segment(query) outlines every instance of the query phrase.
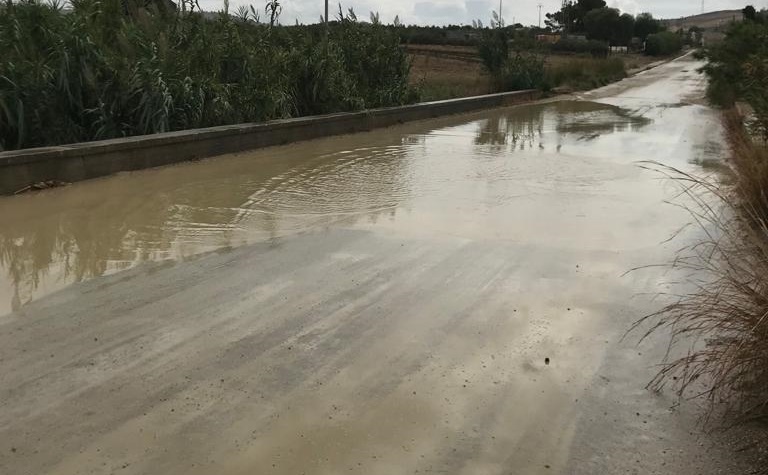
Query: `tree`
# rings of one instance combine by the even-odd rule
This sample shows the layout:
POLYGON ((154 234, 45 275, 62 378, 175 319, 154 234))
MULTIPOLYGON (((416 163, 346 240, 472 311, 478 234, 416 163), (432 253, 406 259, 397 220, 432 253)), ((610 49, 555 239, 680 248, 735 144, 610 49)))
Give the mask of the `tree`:
POLYGON ((588 39, 598 40, 612 42, 619 20, 619 10, 612 8, 602 8, 592 10, 585 15, 584 20, 584 29, 588 39))
POLYGON ((545 17, 545 25, 553 31, 561 31, 566 33, 573 32, 574 30, 575 8, 571 5, 567 5, 562 9, 553 13, 547 13, 545 17))
POLYGON ((649 13, 642 13, 636 17, 634 24, 634 35, 644 41, 647 39, 648 35, 658 33, 661 29, 661 25, 659 21, 653 18, 653 16, 649 13))
POLYGON ((660 56, 669 55, 678 52, 682 48, 683 44, 682 38, 677 34, 667 31, 656 33, 656 34, 649 35, 646 42, 646 54, 653 56, 660 56))
POLYGON ((603 0, 578 0, 577 7, 582 10, 585 14, 591 10, 602 8, 606 7, 607 3, 603 0))
POLYGON ((742 12, 744 16, 744 19, 750 21, 756 21, 757 17, 757 12, 754 6, 750 5, 749 5, 743 9, 742 12))
POLYGON ((618 45, 625 46, 630 44, 634 31, 635 25, 635 21, 634 17, 628 14, 620 14, 619 9, 609 8, 600 8, 589 11, 584 18, 584 24, 587 37, 591 40, 597 40, 607 42, 613 45, 618 45))
POLYGON ((581 32, 585 31, 584 26, 584 20, 587 14, 591 11, 604 8, 607 6, 606 1, 602 0, 578 0, 576 4, 576 25, 577 31, 581 32))
POLYGON ((603 0, 579 0, 575 1, 570 1, 560 10, 556 12, 547 14, 545 23, 550 28, 556 31, 563 31, 567 33, 579 33, 584 32, 584 17, 591 11, 597 9, 605 8, 607 3, 603 0))
POLYGON ((628 46, 632 41, 635 25, 635 20, 633 16, 625 13, 619 17, 614 34, 613 43, 617 45, 628 46))

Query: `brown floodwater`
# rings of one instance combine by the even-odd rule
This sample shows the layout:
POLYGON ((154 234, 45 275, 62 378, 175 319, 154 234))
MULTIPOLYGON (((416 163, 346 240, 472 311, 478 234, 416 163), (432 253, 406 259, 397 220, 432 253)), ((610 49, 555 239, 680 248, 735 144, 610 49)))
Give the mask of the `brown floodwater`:
MULTIPOLYGON (((335 224, 368 226, 405 227, 420 233, 420 222, 426 230, 456 234, 477 232, 502 234, 521 232, 516 227, 532 200, 555 191, 567 201, 597 187, 609 187, 614 177, 583 158, 612 158, 628 162, 654 157, 653 120, 632 109, 594 102, 569 100, 521 107, 252 152, 142 172, 128 173, 35 194, 0 199, 0 314, 14 310, 42 296, 82 280, 128 269, 145 261, 180 260, 222 248, 230 248, 335 224), (462 212, 462 221, 453 217, 462 212)), ((679 158, 681 163, 699 158, 699 150, 687 146, 679 158)), ((555 212, 564 213, 567 202, 555 212)))

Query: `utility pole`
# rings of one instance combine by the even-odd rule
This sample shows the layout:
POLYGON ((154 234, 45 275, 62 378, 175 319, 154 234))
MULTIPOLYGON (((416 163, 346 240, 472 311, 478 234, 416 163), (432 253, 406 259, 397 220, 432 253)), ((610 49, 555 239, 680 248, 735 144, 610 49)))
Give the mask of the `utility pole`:
POLYGON ((503 0, 499 0, 499 27, 500 29, 503 25, 503 19, 502 12, 503 4, 503 0))
POLYGON ((538 25, 539 29, 541 29, 541 18, 542 8, 543 6, 540 2, 538 5, 538 12, 539 16, 538 25))
POLYGON ((324 15, 325 24, 327 25, 329 21, 328 14, 329 16, 329 0, 325 0, 325 17, 324 15))

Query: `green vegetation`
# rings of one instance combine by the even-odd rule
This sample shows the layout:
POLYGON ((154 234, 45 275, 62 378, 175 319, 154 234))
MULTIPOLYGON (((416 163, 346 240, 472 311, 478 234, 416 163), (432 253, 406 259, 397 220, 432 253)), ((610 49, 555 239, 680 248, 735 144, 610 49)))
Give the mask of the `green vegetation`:
POLYGON ((609 54, 608 44, 628 44, 635 37, 646 37, 660 51, 669 51, 659 23, 647 14, 635 18, 606 7, 603 0, 577 0, 547 20, 558 31, 586 34, 588 40, 566 36, 554 45, 540 43, 535 36, 552 30, 501 25, 497 16, 486 29, 478 20, 471 26, 430 27, 381 24, 376 14, 367 22, 358 21, 354 11, 340 12, 329 25, 279 26, 280 1, 270 0, 263 11, 252 7, 229 12, 227 0, 220 14, 201 13, 195 0, 182 0, 178 10, 167 0, 73 0, 67 10, 46 0, 7 0, 0 4, 0 131, 0 151, 229 124, 396 105, 417 101, 421 92, 427 99, 461 95, 468 84, 476 94, 488 90, 486 77, 453 85, 447 80, 434 87, 424 81, 416 88, 409 86, 410 61, 402 43, 475 45, 492 80, 492 89, 500 91, 565 85, 580 89, 613 81, 624 76, 618 60, 596 61, 577 57, 569 64, 556 64, 546 73, 544 54, 550 51, 604 58, 609 54))
POLYGON ((495 29, 486 32, 478 49, 486 69, 494 79, 495 87, 498 91, 506 91, 538 88, 545 90, 560 86, 566 86, 573 89, 582 90, 598 87, 623 79, 626 75, 625 62, 620 58, 599 58, 574 56, 546 67, 544 57, 535 53, 518 51, 511 54, 507 37, 503 29, 495 29))
POLYGON ((569 37, 564 37, 552 46, 552 51, 559 52, 587 53, 595 57, 607 57, 609 53, 609 48, 608 44, 602 41, 592 40, 582 40, 569 37))
POLYGON ((533 53, 527 53, 517 52, 506 60, 500 73, 500 90, 505 91, 509 91, 541 88, 546 90, 549 86, 545 81, 545 63, 543 57, 533 53))
POLYGON ((575 1, 569 1, 560 11, 546 14, 546 23, 549 28, 554 31, 561 31, 567 34, 577 34, 585 31, 585 19, 591 10, 606 8, 607 3, 603 0, 577 0, 575 1))
POLYGON ((684 294, 662 310, 642 320, 639 324, 651 323, 649 333, 663 327, 673 333, 671 345, 682 346, 684 356, 667 362, 654 381, 656 388, 668 384, 675 384, 681 396, 706 396, 715 410, 731 417, 729 423, 768 419, 768 255, 768 153, 766 128, 768 113, 768 25, 764 16, 756 12, 743 23, 732 23, 723 42, 709 47, 703 54, 710 61, 704 69, 710 80, 709 93, 713 101, 729 108, 724 116, 732 153, 729 170, 732 175, 726 185, 667 169, 671 176, 680 180, 686 194, 693 201, 692 216, 701 225, 706 238, 683 250, 672 266, 694 276, 693 290, 684 294), (762 141, 746 130, 741 116, 732 106, 736 100, 748 101, 753 107, 758 124, 756 130, 762 137, 762 141))
POLYGON ((765 13, 754 15, 755 20, 732 24, 727 32, 725 40, 706 49, 703 54, 709 61, 704 70, 710 78, 708 91, 709 97, 714 103, 726 107, 730 106, 737 100, 747 101, 755 111, 755 119, 752 125, 764 140, 768 140, 768 24, 765 13))
POLYGON ((687 36, 689 44, 696 44, 700 39, 700 31, 696 31, 673 33, 664 31, 664 26, 649 13, 644 13, 634 17, 628 14, 623 14, 617 9, 607 7, 605 0, 579 0, 568 2, 560 11, 547 15, 547 24, 552 30, 568 34, 584 35, 591 43, 566 38, 562 39, 556 47, 561 51, 583 52, 588 50, 597 57, 599 50, 594 42, 604 42, 606 51, 609 46, 634 46, 638 49, 642 47, 642 42, 646 42, 646 54, 653 56, 665 56, 679 52, 683 46, 683 37, 687 36))
POLYGON ((409 63, 396 32, 373 18, 371 23, 358 22, 353 11, 341 13, 328 31, 321 25, 306 27, 278 27, 279 3, 270 1, 266 13, 270 23, 260 23, 257 10, 241 8, 234 16, 224 12, 209 18, 186 7, 181 11, 164 11, 153 6, 124 11, 120 0, 72 0, 72 11, 64 12, 60 5, 30 0, 0 3, 0 123, 0 150, 41 146, 304 115, 402 104, 417 99, 408 85, 409 63))
POLYGON ((554 65, 548 68, 546 77, 547 83, 554 87, 565 86, 577 90, 585 90, 600 87, 620 80, 626 77, 625 63, 622 59, 613 57, 605 59, 597 58, 574 58, 562 63, 554 65))
POLYGON ((455 25, 443 26, 419 26, 415 25, 403 26, 399 24, 399 19, 396 18, 395 23, 402 43, 407 44, 434 45, 473 46, 477 44, 478 36, 476 32, 478 28, 466 25, 459 26, 455 25))
POLYGON ((661 23, 657 20, 649 13, 642 13, 635 18, 634 35, 644 42, 650 34, 654 34, 659 32, 663 29, 661 23))
POLYGON ((486 69, 493 79, 496 91, 508 91, 541 88, 545 88, 544 59, 535 52, 527 52, 517 51, 514 55, 510 54, 509 46, 510 42, 507 30, 503 28, 497 28, 484 31, 482 38, 478 47, 478 52, 486 69))
POLYGON ((560 10, 554 13, 547 14, 547 25, 551 30, 567 34, 586 35, 588 39, 603 41, 613 46, 629 46, 634 36, 643 41, 651 34, 657 33, 663 29, 662 24, 649 13, 644 13, 634 17, 628 14, 622 14, 617 8, 608 8, 605 0, 577 0, 570 1, 560 10))
POLYGON ((483 63, 487 70, 492 76, 496 76, 500 75, 503 68, 509 57, 509 38, 505 29, 492 29, 484 32, 481 40, 478 46, 478 53, 483 63))
POLYGON ((651 34, 647 37, 646 44, 646 54, 653 56, 664 56, 671 55, 680 51, 683 46, 683 40, 680 35, 666 31, 655 33, 656 34, 651 34))
POLYGON ((604 41, 613 45, 628 46, 631 42, 634 33, 635 23, 634 17, 628 14, 621 14, 618 9, 610 8, 600 8, 589 11, 584 18, 584 29, 588 38, 594 40, 604 41))

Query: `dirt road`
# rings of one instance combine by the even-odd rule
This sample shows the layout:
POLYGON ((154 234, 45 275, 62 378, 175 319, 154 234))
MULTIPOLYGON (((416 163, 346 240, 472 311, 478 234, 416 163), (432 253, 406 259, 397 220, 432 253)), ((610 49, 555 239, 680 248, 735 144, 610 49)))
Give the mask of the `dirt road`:
POLYGON ((620 339, 633 321, 661 305, 649 295, 667 289, 664 270, 648 269, 624 275, 631 268, 667 261, 695 230, 664 242, 690 220, 684 210, 662 203, 676 195, 677 188, 636 163, 648 159, 701 173, 725 156, 717 113, 700 104, 704 85, 695 61, 684 58, 578 99, 492 111, 129 174, 0 201, 0 474, 382 474, 421 473, 474 474, 747 474, 747 469, 732 448, 699 431, 692 402, 673 410, 675 396, 643 389, 665 350, 663 337, 638 347, 635 338, 620 339))

